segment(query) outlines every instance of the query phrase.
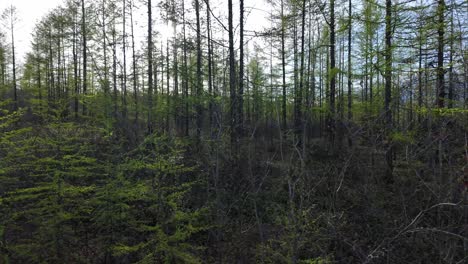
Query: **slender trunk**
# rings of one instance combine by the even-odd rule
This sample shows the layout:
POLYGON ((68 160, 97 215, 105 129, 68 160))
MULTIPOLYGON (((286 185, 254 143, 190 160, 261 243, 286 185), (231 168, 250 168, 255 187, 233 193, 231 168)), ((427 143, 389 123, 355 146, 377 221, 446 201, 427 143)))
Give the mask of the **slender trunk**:
MULTIPOLYGON (((169 43, 169 39, 167 39, 166 46, 166 133, 169 134, 170 132, 170 98, 170 62, 169 43)), ((163 49, 161 49, 161 53, 163 53, 163 49)), ((161 89, 164 89, 163 85, 162 87, 161 85, 161 89)))
POLYGON ((287 126, 287 111, 286 84, 286 71, 285 66, 286 68, 285 57, 285 23, 284 18, 285 20, 284 11, 284 5, 283 0, 281 0, 281 49, 282 71, 282 121, 283 129, 285 130, 287 126))
POLYGON ((243 131, 243 105, 244 83, 244 0, 240 0, 240 37, 240 42, 239 47, 240 51, 239 64, 239 88, 237 105, 237 109, 238 113, 237 114, 238 118, 237 131, 238 136, 242 137, 243 131))
POLYGON ((127 74, 126 67, 127 69, 126 60, 126 11, 125 13, 126 7, 126 0, 123 0, 122 6, 122 10, 123 14, 122 13, 123 18, 122 31, 123 29, 122 37, 122 41, 123 61, 123 70, 122 97, 122 104, 123 110, 122 114, 125 119, 127 115, 127 74))
POLYGON ((454 98, 454 82, 453 66, 454 60, 453 62, 454 48, 454 32, 453 11, 454 7, 452 2, 451 10, 450 27, 450 47, 449 68, 449 77, 448 98, 448 108, 453 108, 454 98))
POLYGON ((330 92, 329 99, 329 118, 328 122, 329 136, 330 142, 333 146, 334 142, 335 132, 335 95, 336 79, 335 56, 335 0, 330 0, 330 66, 329 73, 330 85, 329 94, 330 92))
POLYGON ((196 78, 197 82, 196 92, 197 96, 197 104, 196 108, 197 116, 197 138, 199 139, 201 138, 202 124, 203 117, 202 114, 202 104, 203 100, 202 95, 203 88, 202 86, 203 82, 202 69, 202 61, 201 38, 200 14, 200 7, 199 0, 195 0, 196 22, 196 28, 197 34, 196 38, 197 52, 197 74, 196 78))
POLYGON ((392 93, 392 40, 392 0, 386 0, 385 32, 385 110, 385 116, 386 130, 388 149, 387 147, 386 160, 387 165, 386 172, 386 179, 387 183, 393 183, 393 150, 392 143, 390 138, 390 134, 392 129, 392 112, 391 108, 392 98, 391 99, 392 93))
POLYGON ((147 129, 149 134, 153 133, 153 51, 152 28, 152 0, 148 0, 147 6, 148 18, 148 32, 147 46, 148 66, 147 72, 148 78, 148 110, 147 125, 147 129))
POLYGON ((188 82, 187 49, 186 30, 185 9, 185 0, 182 0, 182 8, 183 30, 183 81, 184 105, 185 103, 184 110, 184 118, 185 136, 189 136, 189 114, 188 107, 189 109, 188 102, 188 82))
MULTIPOLYGON (((173 99, 174 105, 174 120, 176 131, 178 134, 180 126, 179 117, 179 94, 178 65, 178 52, 177 31, 177 26, 175 18, 174 17, 172 22, 173 30, 173 59, 174 63, 173 68, 174 88, 173 86, 174 92, 174 101, 173 99)), ((175 4, 173 0, 172 5, 173 8, 175 8, 175 4)), ((173 10, 173 15, 175 12, 175 10, 173 10)))
POLYGON ((13 86, 14 106, 14 111, 18 110, 17 86, 16 67, 15 43, 14 34, 15 29, 14 26, 14 15, 15 10, 12 5, 10 8, 10 23, 11 29, 12 57, 12 62, 13 70, 12 68, 13 74, 13 86))
POLYGON ((237 102, 236 97, 236 89, 237 85, 235 63, 234 42, 233 19, 233 11, 232 0, 228 0, 228 14, 229 30, 228 28, 229 34, 229 76, 230 97, 231 101, 230 104, 231 134, 231 141, 234 145, 237 142, 236 125, 237 124, 236 111, 237 102))
POLYGON ((135 123, 137 123, 139 117, 138 102, 137 74, 136 56, 135 43, 134 27, 133 14, 133 3, 132 1, 130 5, 131 7, 130 13, 131 25, 132 46, 132 50, 133 78, 133 93, 135 109, 135 123))
POLYGON ((40 55, 39 46, 38 44, 35 45, 36 51, 36 72, 37 76, 36 78, 38 91, 39 107, 39 113, 42 114, 42 88, 41 71, 41 67, 40 63, 41 63, 40 59, 40 55))
POLYGON ((76 16, 77 11, 75 9, 73 13, 74 18, 73 33, 73 41, 72 39, 73 45, 73 52, 72 50, 73 56, 73 61, 74 81, 74 111, 75 119, 79 118, 78 117, 79 107, 79 87, 78 83, 79 77, 78 71, 77 42, 77 28, 76 30, 77 25, 76 16))
POLYGON ((117 61, 116 46, 117 48, 116 41, 116 37, 115 20, 115 16, 114 18, 112 32, 112 43, 113 41, 112 48, 112 68, 113 88, 113 99, 112 97, 113 103, 113 116, 116 120, 117 118, 117 113, 118 109, 117 102, 117 61))
MULTIPOLYGON (((348 74, 347 78, 348 82, 347 84, 348 88, 347 93, 347 104, 348 118, 348 122, 351 123, 352 121, 353 116, 352 111, 352 58, 351 54, 352 42, 352 1, 350 0, 348 2, 349 15, 348 22, 348 52, 347 56, 348 62, 348 74)), ((348 144, 351 148, 352 144, 352 139, 350 135, 348 137, 348 144)))
POLYGON ((83 48, 82 52, 83 62, 83 78, 82 83, 83 81, 82 88, 82 92, 84 96, 83 99, 83 115, 85 115, 87 110, 86 109, 86 104, 85 100, 87 92, 87 34, 86 29, 87 31, 86 24, 85 1, 86 0, 81 0, 82 16, 82 26, 81 24, 83 48))
POLYGON ((208 82, 209 104, 209 121, 210 133, 212 133, 212 129, 214 121, 213 118, 213 75, 212 77, 213 72, 212 65, 212 53, 211 32, 210 10, 209 0, 206 0, 207 10, 206 9, 207 21, 207 33, 208 39, 207 37, 208 51, 208 82))
POLYGON ((422 115, 421 111, 422 111, 423 102, 422 79, 422 52, 422 25, 420 25, 418 41, 419 47, 418 46, 419 51, 418 58, 419 59, 418 66, 418 122, 421 123, 422 121, 422 115))
POLYGON ((299 86, 297 91, 296 104, 297 110, 296 108, 295 130, 297 137, 297 143, 300 149, 302 146, 302 137, 301 135, 303 127, 302 109, 303 99, 304 81, 305 59, 305 28, 306 6, 306 0, 303 0, 302 3, 301 17, 302 15, 301 24, 301 54, 300 60, 301 60, 299 76, 299 86))
POLYGON ((445 73, 444 66, 444 44, 445 24, 444 20, 445 2, 444 0, 438 0, 438 6, 437 10, 438 16, 437 32, 438 36, 438 40, 437 63, 437 88, 438 92, 437 99, 437 105, 439 108, 443 108, 445 103, 445 94, 444 77, 445 73))

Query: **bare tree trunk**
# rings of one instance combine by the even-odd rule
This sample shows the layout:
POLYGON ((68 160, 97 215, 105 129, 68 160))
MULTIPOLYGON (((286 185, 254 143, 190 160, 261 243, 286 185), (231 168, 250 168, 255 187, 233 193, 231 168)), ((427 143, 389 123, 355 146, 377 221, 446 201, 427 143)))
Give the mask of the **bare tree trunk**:
POLYGON ((389 135, 391 132, 393 126, 392 123, 392 112, 391 108, 392 96, 391 92, 392 88, 392 23, 392 0, 386 0, 385 32, 385 110, 385 117, 387 141, 388 146, 386 154, 386 160, 387 166, 385 175, 387 183, 393 183, 393 148, 391 140, 389 135))
POLYGON ((148 77, 148 106, 147 129, 149 134, 153 133, 153 51, 152 28, 152 0, 148 0, 147 6, 148 14, 148 34, 147 45, 148 67, 147 71, 148 77))
POLYGON ((336 74, 337 74, 335 66, 335 24, 335 0, 330 0, 330 64, 329 77, 330 81, 329 98, 329 115, 328 119, 329 139, 332 146, 334 145, 335 135, 335 102, 336 74))
POLYGON ((117 60, 116 47, 117 49, 116 40, 115 18, 115 14, 112 23, 113 23, 112 34, 112 68, 113 88, 113 99, 112 97, 113 103, 113 115, 114 119, 117 119, 118 106, 117 103, 117 60))
MULTIPOLYGON (((347 99, 348 120, 348 124, 351 124, 353 116, 352 111, 352 55, 351 57, 352 41, 352 1, 350 0, 348 2, 348 9, 349 13, 348 22, 348 52, 347 56, 348 62, 348 72, 347 76, 348 84, 347 82, 348 87, 347 94, 348 98, 347 99)), ((352 144, 352 139, 348 132, 348 144, 351 148, 352 144)))
POLYGON ((212 132, 214 122, 213 115, 214 108, 213 107, 213 77, 212 54, 211 31, 210 9, 209 0, 206 0, 206 4, 207 6, 206 10, 207 22, 207 34, 208 56, 208 83, 209 105, 209 122, 210 134, 213 135, 213 130, 212 132))
POLYGON ((438 92, 437 97, 437 105, 439 108, 443 108, 445 103, 445 92, 444 77, 445 73, 444 64, 444 45, 445 23, 444 18, 445 4, 445 0, 438 0, 438 6, 437 10, 438 16, 437 32, 438 36, 438 41, 437 64, 437 88, 438 92))
POLYGON ((14 22, 15 24, 16 8, 12 5, 11 5, 8 10, 8 16, 10 24, 11 43, 12 55, 12 62, 13 82, 13 90, 14 110, 18 110, 18 106, 17 87, 16 66, 15 42, 14 34, 15 30, 15 27, 14 22))
POLYGON ((197 34, 196 38, 197 52, 197 74, 196 78, 197 82, 196 92, 197 96, 197 104, 196 108, 197 114, 197 138, 199 139, 201 138, 202 126, 203 117, 202 114, 202 101, 203 103, 202 94, 203 89, 202 62, 201 37, 200 14, 200 7, 199 0, 195 0, 196 22, 196 26, 197 34))
POLYGON ((87 92, 87 35, 85 5, 85 0, 81 0, 82 16, 82 26, 81 24, 83 47, 82 53, 83 59, 83 78, 82 83, 83 81, 82 88, 82 92, 85 97, 83 99, 83 106, 82 110, 84 116, 86 113, 86 104, 85 99, 87 92))
POLYGON ((299 76, 299 85, 296 100, 297 100, 296 105, 297 109, 296 110, 295 129, 297 136, 297 146, 302 149, 302 135, 301 135, 303 128, 303 119, 302 115, 303 101, 304 79, 305 61, 305 28, 306 6, 306 0, 303 0, 302 2, 301 17, 302 15, 301 24, 301 53, 300 58, 301 60, 299 76))
POLYGON ((230 100, 231 98, 230 106, 231 142, 236 145, 237 141, 236 127, 237 121, 236 114, 237 98, 236 94, 237 86, 236 74, 235 63, 234 42, 233 19, 233 11, 232 0, 228 0, 228 5, 229 37, 229 74, 230 100))
POLYGON ((123 0, 122 6, 123 26, 122 24, 123 30, 122 44, 123 58, 123 78, 122 93, 123 93, 122 97, 123 117, 126 118, 127 116, 127 85, 126 56, 126 11, 125 13, 126 7, 126 0, 123 0))
POLYGON ((449 77, 448 98, 448 108, 453 108, 454 98, 454 90, 453 92, 454 84, 453 64, 454 46, 454 39, 455 37, 454 32, 453 11, 454 7, 452 2, 451 8, 450 10, 451 14, 450 23, 450 47, 449 68, 449 77))
POLYGON ((132 1, 130 5, 131 7, 130 13, 131 25, 132 46, 132 60, 133 68, 132 66, 133 76, 133 93, 135 109, 135 119, 134 121, 136 125, 137 123, 139 118, 138 101, 137 72, 136 60, 135 39, 134 30, 133 11, 133 7, 134 3, 132 1))
POLYGON ((76 120, 78 118, 79 106, 79 102, 78 98, 79 94, 79 87, 78 83, 79 77, 78 71, 77 42, 77 20, 76 22, 77 11, 75 8, 73 11, 73 17, 74 21, 73 26, 73 41, 72 39, 73 45, 73 61, 74 81, 74 115, 76 120))
POLYGON ((185 136, 189 136, 189 126, 188 95, 188 79, 187 58, 187 51, 186 30, 185 9, 185 0, 182 0, 182 8, 183 30, 183 79, 184 101, 185 107, 184 105, 184 110, 185 136))
POLYGON ((237 114, 238 118, 237 131, 237 135, 242 138, 243 130, 243 121, 244 123, 243 114, 243 105, 244 83, 244 0, 240 0, 240 37, 240 41, 239 48, 240 52, 239 65, 239 88, 237 106, 237 114))
POLYGON ((282 119, 283 129, 286 129, 287 125, 287 104, 286 102, 287 100, 286 95, 287 97, 286 90, 286 71, 285 66, 286 68, 285 57, 285 23, 284 18, 285 20, 284 11, 284 5, 283 0, 281 0, 281 49, 282 71, 282 119))

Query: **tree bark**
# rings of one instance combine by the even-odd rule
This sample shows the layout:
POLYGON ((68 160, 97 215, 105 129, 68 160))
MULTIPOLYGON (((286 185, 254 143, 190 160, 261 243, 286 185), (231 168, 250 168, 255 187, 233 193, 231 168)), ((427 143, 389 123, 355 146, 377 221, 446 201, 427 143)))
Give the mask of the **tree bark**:
POLYGON ((148 22, 147 20, 148 26, 147 46, 148 66, 147 72, 148 78, 148 108, 147 127, 147 131, 149 134, 153 133, 153 51, 152 28, 152 0, 148 0, 147 6, 148 18, 148 22))
POLYGON ((85 100, 87 92, 87 34, 86 29, 87 31, 86 24, 85 1, 86 0, 81 0, 82 18, 82 23, 81 27, 82 33, 83 51, 82 49, 83 65, 83 78, 82 83, 83 81, 82 88, 82 92, 84 96, 83 101, 83 106, 82 110, 84 116, 85 115, 87 110, 86 109, 86 104, 85 100))
MULTIPOLYGON (((352 121, 353 116, 352 109, 352 58, 351 54, 352 44, 352 1, 350 0, 348 2, 349 15, 348 20, 348 52, 347 57, 348 61, 347 88, 348 88, 347 93, 347 105, 348 119, 348 123, 349 125, 352 121)), ((352 140, 351 135, 348 135, 348 144, 351 148, 352 144, 352 140)))
POLYGON ((390 134, 393 126, 391 105, 392 101, 392 35, 392 0, 386 0, 385 32, 385 96, 384 103, 386 130, 387 143, 388 145, 386 155, 386 161, 387 165, 385 178, 387 183, 393 183, 393 149, 390 134))
POLYGON ((231 142, 236 145, 237 141, 237 136, 236 129, 237 119, 236 115, 237 103, 237 95, 236 97, 237 84, 235 64, 234 42, 233 19, 233 9, 232 0, 228 0, 228 17, 229 45, 229 74, 230 100, 231 98, 230 106, 230 110, 231 142))
POLYGON ((203 89, 202 84, 203 84, 202 67, 202 61, 201 38, 200 14, 200 7, 199 0, 195 0, 196 22, 196 26, 197 34, 196 38, 197 52, 197 72, 196 81, 197 85, 196 89, 197 99, 197 104, 196 108, 197 116, 197 138, 199 139, 201 138, 202 124, 203 119, 202 112, 202 101, 203 103, 202 94, 203 89))
POLYGON ((240 41, 239 48, 240 52, 239 63, 239 86, 237 110, 238 121, 237 128, 237 134, 240 138, 243 133, 243 105, 244 83, 244 0, 240 0, 240 34, 240 41))
POLYGON ((329 114, 328 121, 329 139, 332 146, 334 145, 335 135, 335 110, 336 76, 336 70, 335 66, 336 62, 335 53, 335 0, 330 0, 330 68, 329 73, 330 85, 329 94, 329 114))
POLYGON ((438 16, 437 32, 438 36, 438 40, 437 63, 437 87, 438 91, 437 100, 437 105, 439 108, 443 108, 445 104, 445 92, 444 77, 445 73, 444 66, 444 45, 445 23, 444 19, 445 5, 445 0, 438 0, 438 6, 437 10, 438 16))

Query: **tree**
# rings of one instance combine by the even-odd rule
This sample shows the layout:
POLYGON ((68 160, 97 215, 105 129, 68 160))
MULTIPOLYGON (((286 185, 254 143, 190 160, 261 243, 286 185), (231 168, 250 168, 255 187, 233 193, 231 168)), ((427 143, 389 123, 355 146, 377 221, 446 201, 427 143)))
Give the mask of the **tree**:
POLYGON ((330 53, 330 68, 328 74, 328 79, 330 80, 329 87, 329 108, 328 125, 330 141, 333 146, 335 138, 335 104, 336 82, 336 76, 338 72, 336 68, 335 47, 335 0, 330 0, 330 19, 329 23, 330 33, 329 37, 330 53))
POLYGON ((240 16, 239 20, 240 26, 240 30, 239 35, 240 33, 239 52, 240 50, 239 59, 239 87, 237 103, 237 117, 238 115, 237 134, 238 136, 242 136, 243 132, 244 115, 243 110, 244 83, 244 0, 240 0, 239 5, 240 3, 239 13, 240 11, 240 16))
POLYGON ((286 24, 284 10, 284 0, 281 0, 281 45, 282 77, 282 121, 283 129, 286 129, 287 125, 287 103, 286 82, 286 69, 285 40, 285 30, 286 32, 285 26, 286 24))
POLYGON ((392 111, 391 107, 392 99, 392 30, 392 0, 386 0, 386 5, 385 12, 386 10, 385 23, 385 70, 384 74, 385 82, 385 97, 384 102, 385 122, 388 144, 389 146, 386 153, 386 162, 387 166, 386 171, 386 181, 390 183, 393 182, 393 150, 392 143, 389 136, 391 132, 393 124, 392 117, 392 111))
POLYGON ((147 32, 147 54, 148 66, 147 70, 148 80, 148 106, 147 127, 147 131, 149 134, 153 133, 153 54, 152 25, 153 21, 152 20, 152 1, 148 0, 147 7, 147 11, 148 15, 147 24, 148 27, 147 32))
POLYGON ((199 0, 195 0, 196 24, 196 35, 197 57, 196 80, 197 80, 196 84, 197 106, 197 138, 200 139, 202 130, 203 111, 202 99, 203 87, 202 64, 201 36, 200 15, 200 7, 199 0))
MULTIPOLYGON (((353 117, 352 112, 352 55, 351 57, 352 49, 352 4, 351 0, 349 0, 348 3, 348 48, 347 53, 348 51, 347 57, 348 63, 347 82, 348 80, 347 87, 348 85, 347 96, 347 104, 348 122, 351 122, 353 117)), ((348 143, 350 147, 352 144, 352 140, 350 136, 348 136, 348 143)))
POLYGON ((19 21, 17 9, 12 5, 7 8, 3 12, 1 17, 4 22, 5 26, 10 29, 11 43, 12 68, 13 81, 12 79, 13 97, 14 104, 13 106, 14 110, 18 110, 18 100, 16 68, 16 64, 15 41, 14 35, 15 29, 15 24, 19 21))
POLYGON ((438 0, 437 13, 437 37, 438 35, 437 42, 438 43, 437 50, 437 105, 439 108, 443 108, 445 104, 445 94, 446 96, 444 78, 445 74, 444 63, 444 44, 445 38, 444 40, 445 30, 445 18, 444 20, 446 6, 444 0, 438 0))
MULTIPOLYGON (((82 49, 83 69, 82 92, 85 99, 87 92, 87 86, 88 82, 87 73, 87 33, 86 19, 85 4, 85 0, 81 0, 81 14, 82 18, 81 25, 82 45, 82 49)), ((86 108, 86 103, 84 100, 83 107, 83 115, 85 115, 87 111, 86 108)))
POLYGON ((228 0, 228 16, 229 50, 229 78, 230 100, 230 115, 231 137, 232 144, 236 144, 237 140, 237 130, 236 128, 238 120, 237 114, 237 79, 235 66, 236 64, 235 60, 234 45, 233 17, 233 11, 232 0, 228 0))

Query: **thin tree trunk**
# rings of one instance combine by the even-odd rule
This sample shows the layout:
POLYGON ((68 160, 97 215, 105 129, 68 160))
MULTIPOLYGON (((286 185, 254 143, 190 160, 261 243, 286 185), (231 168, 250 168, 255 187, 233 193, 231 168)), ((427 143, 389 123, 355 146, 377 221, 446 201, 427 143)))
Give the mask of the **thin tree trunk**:
POLYGON ((79 87, 78 82, 79 78, 78 71, 77 42, 77 28, 76 30, 77 24, 76 18, 77 12, 77 10, 73 10, 73 17, 74 21, 73 28, 73 41, 72 39, 73 45, 73 52, 72 50, 73 56, 73 61, 74 81, 74 111, 75 119, 79 118, 78 117, 79 107, 79 99, 78 101, 79 93, 79 87))
POLYGON ((16 66, 15 42, 14 33, 15 32, 14 23, 15 10, 13 6, 12 5, 10 8, 10 21, 11 39, 12 47, 11 45, 12 53, 12 62, 13 70, 12 68, 13 76, 13 81, 14 109, 15 111, 18 110, 18 106, 17 87, 16 66))
POLYGON ((185 9, 185 0, 182 0, 182 8, 183 30, 183 78, 184 102, 185 105, 184 110, 184 121, 185 127, 184 131, 185 136, 189 136, 189 114, 188 107, 189 109, 188 102, 188 85, 187 52, 186 30, 185 9))
MULTIPOLYGON (((348 79, 347 87, 348 85, 347 96, 348 124, 351 124, 353 116, 352 109, 352 55, 351 57, 352 41, 352 1, 350 0, 348 2, 349 15, 348 20, 348 52, 347 56, 348 62, 348 75, 347 81, 348 79)), ((351 148, 352 144, 352 140, 351 135, 348 134, 348 144, 351 148)))
POLYGON ((283 0, 281 0, 281 49, 282 71, 282 118, 283 130, 285 130, 287 126, 287 106, 286 99, 287 101, 286 95, 287 97, 286 90, 286 71, 285 66, 286 68, 285 57, 285 23, 284 18, 285 20, 284 11, 284 5, 283 0))
POLYGON ((449 77, 448 98, 448 108, 453 108, 454 100, 454 81, 453 66, 454 60, 453 62, 454 52, 454 37, 455 39, 454 32, 453 11, 454 7, 452 2, 451 8, 450 10, 451 14, 450 21, 450 47, 449 68, 449 77))
POLYGON ((306 6, 306 0, 302 0, 301 18, 301 53, 300 58, 301 60, 299 76, 299 87, 297 93, 297 101, 296 103, 297 107, 296 111, 297 111, 295 123, 295 128, 297 136, 299 148, 302 148, 302 135, 301 135, 303 128, 303 123, 304 121, 302 115, 303 101, 304 81, 305 59, 305 28, 306 6))
POLYGON ((385 110, 385 117, 387 141, 388 146, 386 154, 386 161, 387 165, 385 178, 387 183, 393 183, 393 150, 392 143, 390 138, 390 134, 392 129, 392 112, 391 108, 392 98, 392 37, 392 0, 386 0, 385 32, 385 110))
POLYGON ((237 105, 237 109, 238 113, 237 112, 238 119, 237 130, 237 135, 242 138, 243 130, 243 121, 244 123, 243 114, 243 105, 244 83, 244 0, 240 0, 240 34, 240 41, 239 48, 240 52, 239 63, 239 88, 237 105))
POLYGON ((211 31, 210 9, 210 7, 209 0, 206 0, 206 4, 207 6, 206 10, 207 22, 207 31, 208 59, 208 83, 209 105, 209 123, 210 133, 212 136, 212 130, 214 121, 213 116, 213 110, 214 112, 213 103, 213 78, 212 73, 213 75, 212 58, 212 54, 211 31))
POLYGON ((122 6, 123 26, 122 24, 123 30, 122 41, 123 61, 123 76, 122 93, 123 93, 122 97, 123 117, 126 118, 127 116, 127 74, 126 55, 126 11, 125 13, 126 7, 126 0, 123 0, 122 6))
POLYGON ((230 100, 231 98, 230 107, 231 141, 233 144, 237 144, 236 123, 237 125, 236 110, 237 102, 236 98, 237 98, 236 94, 237 86, 236 74, 235 63, 234 42, 233 19, 233 11, 232 0, 228 0, 228 14, 229 30, 228 28, 229 34, 229 74, 230 100))
POLYGON ((437 10, 438 16, 437 32, 438 36, 438 40, 437 63, 437 88, 438 92, 437 99, 437 105, 439 108, 443 108, 445 104, 445 92, 444 77, 445 73, 444 64, 444 44, 445 24, 444 20, 445 4, 445 0, 438 0, 438 6, 437 10))
POLYGON ((335 7, 335 0, 330 0, 330 64, 329 77, 330 81, 329 100, 329 117, 328 123, 329 129, 329 139, 332 146, 334 145, 335 135, 335 102, 336 74, 337 74, 335 66, 335 7))
POLYGON ((202 101, 203 103, 202 94, 203 89, 202 84, 203 84, 202 67, 202 61, 201 38, 200 14, 200 7, 199 0, 195 0, 196 22, 196 31, 197 37, 196 35, 197 55, 197 74, 196 78, 197 82, 196 92, 197 96, 197 104, 196 108, 197 116, 197 138, 199 139, 201 138, 202 124, 203 119, 202 112, 202 101))
POLYGON ((153 51, 152 28, 152 0, 148 0, 147 6, 148 18, 148 33, 147 45, 148 67, 147 71, 148 79, 148 108, 147 127, 148 133, 151 134, 153 133, 153 51))
POLYGON ((85 5, 85 0, 81 0, 82 16, 82 26, 81 24, 83 47, 82 53, 83 59, 83 78, 82 83, 83 81, 82 88, 82 92, 84 96, 83 101, 83 106, 82 110, 84 116, 86 113, 86 104, 85 100, 87 92, 87 35, 85 5))
POLYGON ((135 109, 135 119, 134 121, 136 125, 137 123, 139 118, 138 101, 137 72, 136 58, 135 41, 134 29, 133 12, 133 3, 132 1, 130 5, 131 7, 130 13, 131 25, 132 45, 132 50, 133 78, 133 93, 135 109))

